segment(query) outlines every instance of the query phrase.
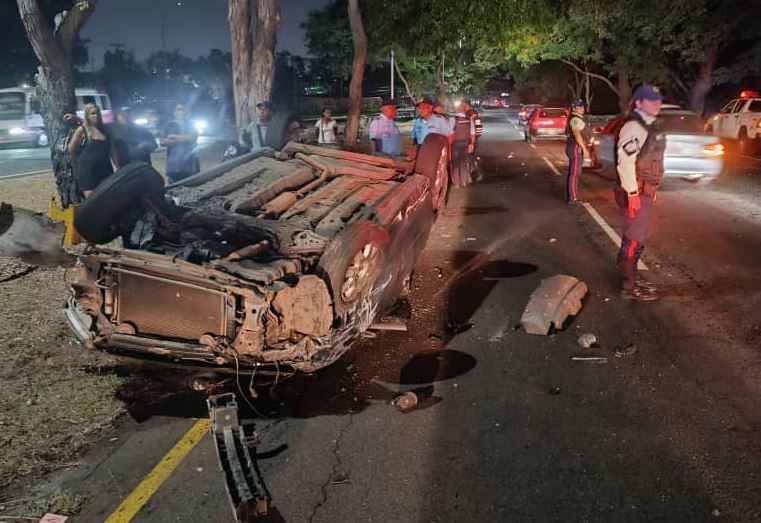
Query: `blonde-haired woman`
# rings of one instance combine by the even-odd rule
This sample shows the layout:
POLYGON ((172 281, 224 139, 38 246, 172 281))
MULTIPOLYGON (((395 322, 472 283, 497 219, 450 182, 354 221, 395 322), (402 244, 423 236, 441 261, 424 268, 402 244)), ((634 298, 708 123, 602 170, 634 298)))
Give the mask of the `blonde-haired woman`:
POLYGON ((111 143, 106 133, 99 106, 89 103, 84 106, 84 117, 83 124, 77 128, 72 135, 68 145, 69 152, 77 158, 75 169, 75 176, 81 191, 86 198, 102 181, 113 173, 113 169, 111 161, 112 153, 111 143))

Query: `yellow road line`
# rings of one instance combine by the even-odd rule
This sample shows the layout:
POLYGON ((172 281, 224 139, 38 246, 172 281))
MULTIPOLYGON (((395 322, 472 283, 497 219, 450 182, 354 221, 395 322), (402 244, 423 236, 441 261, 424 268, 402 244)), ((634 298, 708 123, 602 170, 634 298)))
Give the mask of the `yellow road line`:
POLYGON ((108 518, 105 523, 129 523, 164 482, 168 479, 176 468, 204 436, 209 430, 212 422, 208 419, 200 419, 195 423, 153 469, 108 518))

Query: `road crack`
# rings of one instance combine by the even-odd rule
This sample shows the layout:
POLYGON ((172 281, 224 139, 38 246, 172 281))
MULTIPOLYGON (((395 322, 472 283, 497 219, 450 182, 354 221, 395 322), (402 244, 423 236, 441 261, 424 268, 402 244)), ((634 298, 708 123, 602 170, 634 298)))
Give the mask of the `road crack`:
POLYGON ((333 453, 333 465, 325 481, 322 486, 322 499, 316 503, 308 520, 311 523, 313 522, 319 509, 327 502, 328 496, 328 489, 331 484, 334 483, 337 477, 337 473, 340 469, 341 464, 340 447, 343 438, 353 421, 353 414, 349 413, 347 422, 340 430, 334 442, 333 453))

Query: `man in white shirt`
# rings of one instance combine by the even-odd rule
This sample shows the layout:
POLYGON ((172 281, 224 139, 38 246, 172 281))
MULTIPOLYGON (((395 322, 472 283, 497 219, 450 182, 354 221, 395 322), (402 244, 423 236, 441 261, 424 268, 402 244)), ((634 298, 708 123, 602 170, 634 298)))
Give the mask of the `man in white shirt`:
POLYGON ((381 114, 372 120, 369 127, 369 138, 376 143, 376 151, 387 155, 396 156, 401 155, 401 134, 394 120, 397 114, 397 106, 393 100, 384 100, 381 109, 381 114))

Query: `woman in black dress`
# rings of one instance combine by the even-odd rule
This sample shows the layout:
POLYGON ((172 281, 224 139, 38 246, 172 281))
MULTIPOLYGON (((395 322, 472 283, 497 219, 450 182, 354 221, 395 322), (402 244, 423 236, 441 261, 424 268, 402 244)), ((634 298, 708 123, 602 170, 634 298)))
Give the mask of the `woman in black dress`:
POLYGON ((84 110, 84 123, 74 131, 68 145, 69 152, 77 158, 75 169, 75 175, 80 189, 86 198, 105 178, 114 173, 111 161, 112 155, 112 145, 105 132, 101 114, 98 106, 94 104, 86 104, 84 110))

